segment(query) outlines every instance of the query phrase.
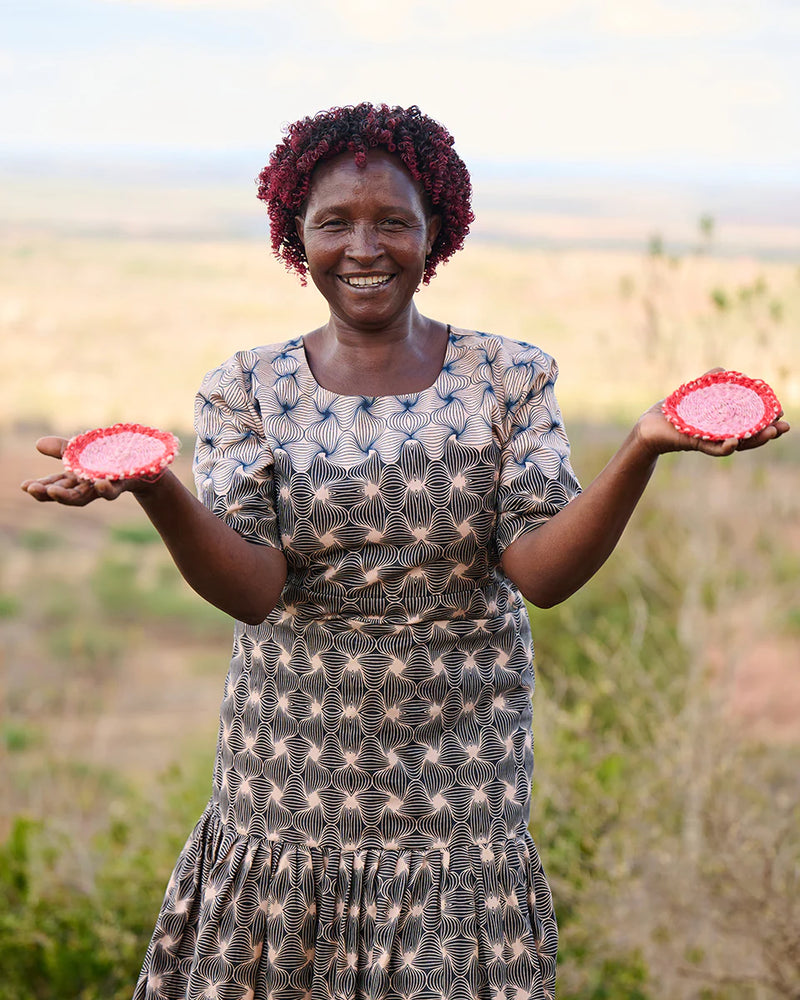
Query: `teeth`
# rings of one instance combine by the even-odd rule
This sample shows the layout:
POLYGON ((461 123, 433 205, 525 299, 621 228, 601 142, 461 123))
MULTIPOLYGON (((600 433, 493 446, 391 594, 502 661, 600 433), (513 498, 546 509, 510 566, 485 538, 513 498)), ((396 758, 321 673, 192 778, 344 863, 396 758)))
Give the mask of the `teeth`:
POLYGON ((392 275, 385 275, 381 276, 369 276, 363 277, 359 276, 345 277, 342 279, 348 284, 355 287, 363 287, 386 284, 390 279, 392 275))

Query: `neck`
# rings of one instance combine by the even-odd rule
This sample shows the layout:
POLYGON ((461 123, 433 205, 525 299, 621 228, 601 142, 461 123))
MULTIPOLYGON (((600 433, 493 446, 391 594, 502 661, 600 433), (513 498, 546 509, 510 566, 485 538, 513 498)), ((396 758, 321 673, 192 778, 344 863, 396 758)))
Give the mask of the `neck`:
POLYGON ((429 338, 434 321, 422 316, 413 302, 403 314, 393 319, 389 324, 374 327, 353 325, 332 311, 326 325, 316 331, 320 340, 325 342, 333 350, 341 348, 379 352, 392 352, 398 349, 406 350, 416 343, 425 341, 429 338))
POLYGON ((414 309, 414 322, 400 323, 371 331, 351 328, 332 315, 329 323, 303 338, 307 359, 318 382, 331 390, 349 394, 381 395, 417 391, 431 384, 440 370, 447 340, 447 326, 423 316, 414 309))

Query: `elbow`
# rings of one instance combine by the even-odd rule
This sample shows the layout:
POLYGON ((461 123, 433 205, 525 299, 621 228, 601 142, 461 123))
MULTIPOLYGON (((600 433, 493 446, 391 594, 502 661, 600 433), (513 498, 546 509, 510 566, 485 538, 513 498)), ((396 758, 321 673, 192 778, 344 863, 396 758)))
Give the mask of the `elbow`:
POLYGON ((517 589, 528 604, 538 609, 545 610, 553 607, 560 603, 564 598, 551 587, 545 586, 545 581, 537 575, 530 579, 530 574, 525 574, 513 571, 517 568, 503 563, 502 568, 504 574, 511 584, 517 589))
POLYGON ((258 593, 253 593, 234 610, 228 612, 239 621, 249 626, 257 626, 262 624, 272 612, 280 600, 286 580, 286 572, 284 568, 283 572, 274 574, 270 587, 258 593))
POLYGON ((521 589, 520 591, 525 601, 533 607, 539 610, 546 610, 554 608, 564 601, 570 595, 553 594, 540 592, 533 589, 527 591, 521 589))
POLYGON ((560 602, 559 600, 541 599, 531 598, 525 597, 526 602, 532 607, 538 610, 548 610, 557 606, 560 602))
POLYGON ((505 576, 517 589, 528 604, 540 610, 552 609, 570 597, 580 587, 580 580, 560 574, 546 572, 543 568, 536 572, 531 572, 528 566, 522 566, 508 559, 501 564, 505 576))
POLYGON ((280 594, 276 599, 267 604, 260 604, 246 608, 237 609, 233 616, 239 621, 249 626, 256 626, 260 625, 265 621, 277 604, 280 594))
POLYGON ((237 616, 237 620, 249 626, 257 626, 263 623, 270 613, 268 610, 265 614, 256 613, 237 616))
POLYGON ((527 603, 538 610, 547 610, 555 607, 562 603, 574 593, 577 587, 561 586, 548 586, 545 581, 539 578, 527 581, 519 581, 509 578, 527 603))

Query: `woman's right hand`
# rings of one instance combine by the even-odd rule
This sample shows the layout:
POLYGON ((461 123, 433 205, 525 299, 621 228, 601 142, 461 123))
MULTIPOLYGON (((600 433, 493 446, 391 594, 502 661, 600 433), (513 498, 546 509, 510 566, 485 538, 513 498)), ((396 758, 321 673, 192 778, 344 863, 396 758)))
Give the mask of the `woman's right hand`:
MULTIPOLYGON (((39 502, 55 502, 71 506, 84 506, 99 498, 110 500, 116 499, 123 492, 148 488, 145 480, 132 480, 112 481, 108 480, 88 481, 79 479, 62 467, 59 471, 49 476, 36 479, 29 479, 22 482, 21 488, 39 502)), ((37 450, 41 453, 60 460, 68 443, 68 438, 48 436, 39 439, 36 443, 37 450)))

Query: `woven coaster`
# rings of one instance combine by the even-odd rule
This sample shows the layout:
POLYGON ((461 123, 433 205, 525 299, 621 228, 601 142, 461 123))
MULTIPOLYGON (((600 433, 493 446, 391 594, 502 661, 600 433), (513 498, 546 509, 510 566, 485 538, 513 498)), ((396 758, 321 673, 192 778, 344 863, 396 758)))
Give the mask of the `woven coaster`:
POLYGON ((68 443, 62 459, 65 468, 80 479, 96 481, 101 479, 116 480, 135 478, 155 478, 174 460, 179 448, 179 440, 170 433, 142 425, 121 423, 109 427, 90 430, 71 439, 68 443))
POLYGON ((704 375, 679 387, 664 402, 662 408, 666 417, 682 433, 707 440, 721 441, 729 438, 746 439, 757 433, 774 421, 781 411, 780 405, 770 386, 762 380, 749 378, 741 373, 733 371, 724 371, 704 375))

